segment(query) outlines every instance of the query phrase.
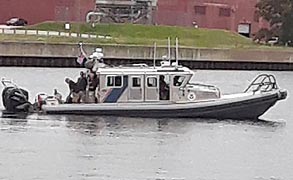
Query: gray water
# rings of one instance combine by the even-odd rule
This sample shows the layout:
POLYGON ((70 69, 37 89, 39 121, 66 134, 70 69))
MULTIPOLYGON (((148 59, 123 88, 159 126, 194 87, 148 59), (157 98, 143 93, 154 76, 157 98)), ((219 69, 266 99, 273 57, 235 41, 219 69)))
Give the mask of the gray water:
MULTIPOLYGON (((190 180, 246 180, 250 179, 259 180, 293 179, 293 123, 292 100, 290 94, 293 90, 293 72, 271 72, 276 76, 280 87, 287 89, 290 97, 285 101, 279 102, 260 118, 266 121, 254 122, 224 121, 197 119, 152 119, 109 117, 63 116, 41 116, 33 115, 25 119, 0 119, 0 179, 47 179, 74 179, 145 180, 190 180)), ((45 92, 51 94, 56 87, 65 97, 68 90, 64 80, 65 76, 70 77, 78 77, 79 69, 14 68, 6 68, 0 67, 0 77, 6 77, 14 80, 17 84, 30 90, 32 102, 37 92, 45 92)), ((264 72, 248 71, 197 71, 196 77, 192 80, 216 85, 221 88, 223 92, 230 93, 243 91, 252 79, 258 74, 264 72)))

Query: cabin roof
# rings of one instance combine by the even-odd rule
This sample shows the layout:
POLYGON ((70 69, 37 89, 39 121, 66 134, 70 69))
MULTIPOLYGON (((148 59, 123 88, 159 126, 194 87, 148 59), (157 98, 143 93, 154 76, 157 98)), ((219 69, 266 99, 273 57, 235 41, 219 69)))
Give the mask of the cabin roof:
POLYGON ((99 68, 97 72, 97 73, 102 74, 193 74, 193 71, 186 67, 164 67, 160 67, 142 66, 134 66, 128 67, 123 66, 119 67, 109 67, 99 68))

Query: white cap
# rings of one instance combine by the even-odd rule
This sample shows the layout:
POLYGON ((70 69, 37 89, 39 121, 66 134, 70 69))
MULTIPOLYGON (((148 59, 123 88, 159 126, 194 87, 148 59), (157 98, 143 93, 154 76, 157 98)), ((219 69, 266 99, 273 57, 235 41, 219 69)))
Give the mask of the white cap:
POLYGON ((100 59, 104 57, 103 53, 99 52, 94 52, 91 56, 90 54, 90 58, 93 59, 100 59))
POLYGON ((102 48, 97 48, 96 47, 95 52, 99 52, 102 53, 102 48))

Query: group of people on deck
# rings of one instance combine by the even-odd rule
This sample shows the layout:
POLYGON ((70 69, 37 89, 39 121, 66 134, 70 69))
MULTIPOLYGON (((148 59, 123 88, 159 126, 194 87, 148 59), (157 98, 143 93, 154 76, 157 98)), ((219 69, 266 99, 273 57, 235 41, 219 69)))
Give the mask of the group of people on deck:
POLYGON ((97 103, 98 101, 96 90, 98 89, 99 83, 99 79, 96 73, 92 72, 91 72, 86 73, 82 71, 80 72, 80 76, 77 81, 78 82, 75 82, 67 77, 65 80, 69 87, 70 93, 66 100, 66 103, 97 103))
POLYGON ((70 93, 66 100, 66 103, 97 103, 99 98, 98 92, 99 88, 99 78, 97 74, 96 73, 97 69, 101 67, 105 67, 105 65, 103 61, 103 57, 104 55, 101 48, 96 48, 94 52, 88 57, 86 55, 82 47, 82 43, 81 42, 80 47, 80 48, 83 59, 82 65, 87 69, 88 69, 86 73, 82 71, 80 72, 80 76, 77 81, 78 82, 75 82, 68 78, 65 79, 65 82, 69 85, 70 93))

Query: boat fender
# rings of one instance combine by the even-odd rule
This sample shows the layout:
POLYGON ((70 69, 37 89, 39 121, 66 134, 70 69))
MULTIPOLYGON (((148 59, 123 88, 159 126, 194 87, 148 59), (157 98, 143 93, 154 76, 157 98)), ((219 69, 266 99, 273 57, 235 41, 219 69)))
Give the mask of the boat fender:
POLYGON ((188 100, 190 101, 194 101, 196 98, 196 96, 194 92, 189 92, 187 96, 188 100))

